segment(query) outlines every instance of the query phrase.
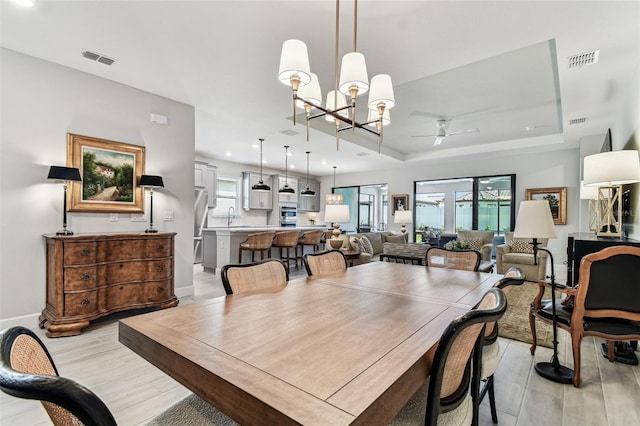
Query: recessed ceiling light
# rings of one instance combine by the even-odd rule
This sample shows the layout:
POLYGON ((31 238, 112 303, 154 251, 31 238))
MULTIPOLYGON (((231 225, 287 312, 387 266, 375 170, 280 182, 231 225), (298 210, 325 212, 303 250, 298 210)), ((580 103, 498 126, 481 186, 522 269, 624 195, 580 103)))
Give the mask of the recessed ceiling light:
POLYGON ((322 163, 321 164, 325 165, 328 163, 324 160, 320 162, 322 163))
POLYGON ((293 169, 296 167, 293 165, 288 166, 292 169, 293 169))
POLYGON ((231 156, 232 155, 231 152, 226 152, 225 155, 227 156, 231 156))
POLYGON ((35 2, 34 0, 11 0, 16 4, 25 7, 33 7, 35 2))
POLYGON ((250 146, 254 149, 258 149, 259 147, 259 145, 255 144, 254 144, 250 146))

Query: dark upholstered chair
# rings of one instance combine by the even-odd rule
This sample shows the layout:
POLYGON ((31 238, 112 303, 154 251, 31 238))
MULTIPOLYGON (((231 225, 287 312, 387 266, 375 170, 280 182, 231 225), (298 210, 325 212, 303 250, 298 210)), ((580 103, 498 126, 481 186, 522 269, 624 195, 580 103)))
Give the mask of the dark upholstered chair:
MULTIPOLYGON (((479 402, 481 402, 487 393, 489 394, 489 401, 492 420, 494 424, 498 424, 494 388, 494 375, 498 367, 500 359, 500 348, 498 340, 499 331, 497 321, 486 325, 483 345, 482 360, 482 369, 481 380, 483 384, 480 390, 479 402)), ((510 286, 521 285, 525 282, 525 275, 517 268, 513 267, 506 271, 503 278, 499 280, 494 287, 499 288, 507 295, 510 290, 510 286)))
POLYGON ((343 253, 339 250, 331 250, 326 252, 311 254, 305 254, 303 257, 303 261, 306 269, 309 276, 315 276, 322 275, 334 272, 343 271, 347 269, 347 261, 343 253))
POLYGON ((435 247, 430 247, 426 253, 426 263, 428 267, 434 267, 472 271, 477 271, 481 260, 480 252, 473 250, 458 251, 435 247))
POLYGON ((285 264, 281 260, 275 259, 268 259, 248 264, 232 264, 224 265, 221 269, 221 277, 225 291, 228 295, 247 292, 255 292, 279 289, 287 285, 289 277, 285 264))
MULTIPOLYGON (((54 425, 67 426, 71 425, 104 426, 117 425, 114 417, 103 401, 90 390, 75 381, 59 376, 52 358, 42 341, 30 330, 24 327, 19 326, 6 329, 0 332, 0 390, 12 396, 25 399, 40 400, 54 425)), ((195 425, 218 424, 234 424, 230 418, 193 393, 167 409, 164 413, 151 420, 149 425, 169 425, 186 424, 195 425)))
POLYGON ((40 400, 52 421, 56 425, 72 425, 76 424, 95 425, 116 425, 115 419, 107 407, 100 398, 87 388, 72 380, 60 376, 48 351, 40 339, 29 329, 22 327, 14 327, 2 331, 0 335, 0 389, 4 392, 15 397, 27 399, 40 400))
MULTIPOLYGON (((613 341, 640 339, 640 248, 631 246, 611 246, 598 252, 589 254, 583 257, 580 264, 580 278, 576 288, 566 288, 562 291, 575 298, 573 308, 565 306, 562 301, 556 299, 556 311, 558 327, 568 331, 571 336, 574 365, 573 385, 577 388, 580 384, 580 347, 583 336, 596 336, 609 340, 609 360, 614 361, 613 341)), ((533 356, 537 345, 535 326, 535 318, 551 324, 553 319, 551 301, 542 301, 544 290, 549 284, 544 281, 539 281, 539 292, 532 303, 530 313, 530 322, 533 340, 531 351, 533 356)))
POLYGON ((506 297, 501 289, 492 288, 485 295, 475 310, 471 310, 452 321, 443 333, 436 350, 431 368, 430 378, 426 395, 426 412, 424 402, 425 397, 424 390, 427 385, 419 389, 403 409, 399 412, 391 423, 393 425, 418 424, 431 425, 443 424, 448 425, 464 425, 477 424, 479 402, 478 398, 480 377, 477 373, 482 368, 481 359, 485 324, 496 322, 506 311, 506 297))
POLYGON ((259 233, 249 234, 246 240, 239 244, 239 252, 238 263, 242 263, 242 255, 243 251, 251 251, 251 262, 255 262, 255 252, 259 252, 261 261, 264 259, 264 253, 266 252, 268 257, 271 257, 270 249, 271 249, 275 235, 275 232, 261 232, 259 233))

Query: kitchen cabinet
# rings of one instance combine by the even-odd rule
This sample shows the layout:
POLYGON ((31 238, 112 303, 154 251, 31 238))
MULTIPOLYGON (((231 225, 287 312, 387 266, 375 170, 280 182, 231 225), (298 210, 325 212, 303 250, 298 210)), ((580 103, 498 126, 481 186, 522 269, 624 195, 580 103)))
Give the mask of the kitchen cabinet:
MULTIPOLYGON (((243 209, 248 210, 271 210, 273 205, 272 193, 274 192, 273 185, 271 191, 255 191, 251 190, 251 187, 260 181, 260 173, 243 172, 243 209)), ((271 186, 271 177, 263 175, 263 182, 271 186)))
POLYGON ((272 181, 273 182, 272 189, 273 194, 274 204, 283 203, 293 203, 297 204, 298 200, 298 178, 289 176, 285 179, 285 175, 274 175, 272 181), (288 186, 294 190, 294 193, 278 193, 279 189, 285 186, 285 183, 288 183, 288 186))
POLYGON ((207 195, 207 206, 211 208, 216 208, 216 197, 217 167, 202 161, 196 161, 194 164, 194 188, 206 191, 207 195))
MULTIPOLYGON (((312 196, 303 196, 298 193, 298 203, 297 210, 300 212, 320 212, 320 183, 315 181, 308 181, 308 188, 316 193, 312 196)), ((300 189, 301 191, 305 189, 307 185, 307 181, 300 181, 300 189)))

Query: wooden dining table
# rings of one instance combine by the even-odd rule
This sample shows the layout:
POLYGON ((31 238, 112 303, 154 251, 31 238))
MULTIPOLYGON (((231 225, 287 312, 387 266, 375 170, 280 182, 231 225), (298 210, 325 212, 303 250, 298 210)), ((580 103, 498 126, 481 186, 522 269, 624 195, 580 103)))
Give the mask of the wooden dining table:
POLYGON ((241 424, 292 424, 315 425, 387 424, 427 379, 437 343, 446 326, 455 318, 473 307, 487 290, 495 285, 501 275, 383 262, 372 262, 327 275, 294 279, 281 288, 267 292, 230 295, 122 319, 119 324, 119 341, 241 424))

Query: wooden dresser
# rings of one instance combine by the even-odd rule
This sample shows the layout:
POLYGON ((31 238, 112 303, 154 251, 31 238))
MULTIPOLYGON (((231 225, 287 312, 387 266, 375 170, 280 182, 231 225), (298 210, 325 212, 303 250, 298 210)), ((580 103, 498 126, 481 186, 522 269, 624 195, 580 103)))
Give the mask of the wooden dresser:
POLYGON ((179 303, 174 293, 174 233, 128 233, 124 234, 82 234, 70 236, 45 235, 46 245, 46 306, 39 318, 41 328, 46 328, 48 337, 77 335, 93 320, 120 311, 143 308, 166 308, 175 306, 179 303))

